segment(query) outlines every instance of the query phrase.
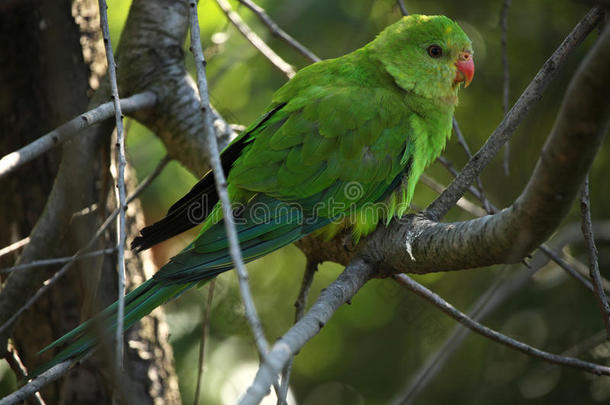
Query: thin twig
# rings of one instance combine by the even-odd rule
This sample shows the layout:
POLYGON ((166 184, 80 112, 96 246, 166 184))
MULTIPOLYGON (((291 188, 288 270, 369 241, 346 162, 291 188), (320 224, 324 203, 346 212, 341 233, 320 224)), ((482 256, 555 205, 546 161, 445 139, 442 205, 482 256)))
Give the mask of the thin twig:
POLYGON ((593 286, 590 280, 584 277, 567 262, 556 252, 545 245, 541 245, 538 249, 541 251, 568 273, 573 278, 584 286, 591 291, 593 291, 593 286))
MULTIPOLYGON (((589 267, 582 262, 576 258, 564 252, 562 252, 566 259, 567 263, 573 267, 575 271, 586 277, 590 277, 589 267)), ((604 291, 608 294, 610 294, 610 281, 603 276, 601 277, 604 291)))
POLYGON ((397 0, 397 3, 401 12, 403 15, 404 16, 408 16, 409 14, 403 1, 404 0, 397 0))
MULTIPOLYGON (((453 163, 443 156, 439 156, 436 161, 441 164, 455 179, 459 174, 453 163)), ((471 185, 468 186, 468 191, 483 205, 486 198, 481 193, 478 189, 471 185)), ((493 205, 489 204, 493 207, 493 205)))
MULTIPOLYGON (((392 402, 395 405, 407 405, 413 403, 417 396, 438 373, 449 358, 462 343, 471 331, 460 324, 458 324, 433 355, 428 358, 425 363, 415 374, 411 379, 407 387, 399 394, 395 398, 392 402)), ((468 312, 468 316, 477 321, 481 320, 497 306, 507 296, 515 289, 515 279, 523 280, 523 272, 512 277, 510 284, 506 279, 510 273, 509 267, 505 266, 503 270, 496 276, 491 284, 486 290, 477 300, 468 312)), ((526 276, 528 280, 532 273, 528 270, 526 276)))
POLYGON ((356 259, 350 263, 337 279, 321 292, 319 296, 306 314, 278 340, 274 344, 265 361, 261 365, 253 382, 239 401, 239 405, 250 405, 259 404, 283 368, 294 354, 298 352, 307 342, 321 330, 340 306, 352 298, 355 293, 371 278, 375 271, 373 267, 360 258, 356 259))
POLYGON ((264 361, 266 357, 269 347, 254 305, 248 281, 248 274, 244 266, 227 189, 226 179, 221 164, 210 113, 208 89, 205 73, 205 61, 201 46, 196 1, 189 0, 191 43, 190 49, 193 54, 197 75, 197 82, 200 95, 200 106, 205 124, 204 130, 208 146, 208 154, 209 164, 212 169, 219 198, 222 207, 226 233, 229 244, 229 251, 238 276, 240 291, 244 305, 246 318, 251 328, 260 357, 264 361))
MULTIPOLYGON (((18 319, 21 314, 29 308, 58 280, 64 275, 79 258, 89 251, 94 244, 98 240, 117 217, 119 210, 115 209, 112 214, 108 217, 85 246, 78 250, 69 262, 67 263, 50 278, 44 282, 40 289, 17 311, 3 324, 0 327, 0 334, 4 332, 12 323, 18 319)), ((141 183, 127 199, 127 204, 134 200, 152 181, 162 170, 169 160, 167 156, 165 156, 150 176, 141 183)))
MULTIPOLYGON (((452 126, 458 140, 458 142, 462 147, 466 154, 468 159, 472 159, 472 155, 471 151, 455 117, 453 117, 452 122, 452 126)), ((480 199, 486 212, 490 214, 496 212, 491 208, 491 204, 488 200, 485 195, 484 188, 480 177, 476 177, 476 182, 479 193, 480 199)))
POLYGON ((314 63, 320 61, 321 59, 308 49, 283 30, 270 18, 264 9, 251 0, 239 0, 239 2, 248 8, 258 17, 260 21, 268 27, 270 32, 272 35, 281 39, 302 54, 309 60, 314 63))
MULTIPOLYGON (((312 283, 319 264, 317 261, 311 260, 308 256, 307 260, 305 270, 300 288, 297 299, 295 302, 295 324, 302 318, 305 312, 307 300, 312 283)), ((280 397, 278 399, 278 405, 283 405, 287 403, 287 396, 293 360, 292 356, 282 372, 281 381, 280 397)))
MULTIPOLYGON (((27 263, 16 265, 12 267, 0 269, 0 274, 7 274, 16 271, 21 271, 27 269, 47 266, 60 264, 64 264, 73 260, 74 260, 74 256, 69 256, 67 257, 53 258, 47 259, 37 260, 27 263)), ((94 257, 102 255, 111 254, 116 252, 116 248, 110 248, 98 250, 83 254, 75 259, 78 260, 94 257)))
POLYGON ((462 133, 457 120, 455 117, 453 117, 452 124, 453 129, 457 137, 458 141, 458 142, 465 152, 468 158, 470 159, 472 158, 472 154, 470 149, 462 133))
POLYGON ((483 168, 494 158, 522 121, 535 103, 539 101, 544 91, 575 48, 580 44, 599 22, 602 14, 600 7, 595 7, 587 13, 562 42, 557 49, 544 64, 514 105, 483 146, 466 165, 462 171, 443 193, 426 209, 425 215, 432 220, 440 220, 455 204, 472 183, 476 180, 483 168))
POLYGON ((1 249, 0 250, 0 257, 4 256, 13 252, 23 247, 29 243, 31 238, 27 237, 26 237, 12 244, 1 249))
MULTIPOLYGON (((503 75, 503 107, 505 116, 509 110, 509 94, 510 74, 508 56, 507 38, 508 34, 508 14, 511 2, 511 0, 504 0, 500 15, 501 40, 503 75)), ((505 175, 508 176, 510 167, 509 163, 510 159, 510 141, 508 140, 505 145, 504 156, 504 160, 503 164, 505 175)))
MULTIPOLYGON (((487 214, 488 212, 474 203, 470 201, 464 197, 461 197, 458 201, 456 205, 463 210, 468 213, 476 217, 479 217, 487 214)), ((445 188, 444 186, 431 177, 425 174, 422 174, 419 181, 427 186, 431 189, 440 194, 445 188)))
MULTIPOLYGON (((12 344, 9 344, 7 353, 5 359, 17 377, 21 379, 27 376, 27 370, 25 366, 20 358, 16 349, 12 344)), ((39 405, 45 405, 45 402, 41 396, 40 392, 36 392, 33 396, 35 398, 33 402, 39 405)))
MULTIPOLYGON (((115 111, 113 101, 103 104, 93 109, 78 116, 16 151, 8 154, 0 159, 0 179, 24 164, 30 161, 69 139, 83 129, 105 120, 113 116, 115 111)), ((125 99, 120 100, 120 105, 123 112, 130 113, 147 108, 153 107, 157 100, 156 95, 149 91, 137 94, 125 99)))
POLYGON ((587 176, 584 182, 581 193, 580 204, 582 219, 582 231, 588 255, 590 279, 591 279, 594 292, 602 317, 607 334, 608 341, 610 338, 610 306, 604 291, 602 278, 599 271, 598 254, 594 238, 590 209, 589 186, 589 177, 587 176))
POLYGON ((225 0, 215 0, 228 19, 249 42, 260 52, 278 69, 289 78, 292 78, 296 73, 293 67, 285 61, 278 55, 255 33, 252 30, 231 7, 231 5, 225 0))
POLYGON ((482 335, 496 342, 511 348, 522 352, 527 355, 552 363, 564 366, 580 369, 596 375, 605 375, 610 376, 610 367, 600 365, 588 362, 575 358, 562 356, 546 352, 511 338, 485 326, 471 319, 465 314, 454 307, 438 295, 404 274, 391 276, 402 285, 428 301, 445 313, 473 331, 482 335))
POLYGON ((198 367, 197 384, 193 404, 198 405, 199 401, 202 383, 202 378, 204 370, 204 357, 206 340, 209 333, 209 327, 212 303, 216 279, 212 279, 209 283, 208 288, 208 294, 204 317, 202 321, 202 332, 200 342, 200 347, 198 363, 198 367))
POLYGON ((73 360, 67 360, 52 367, 32 380, 32 381, 10 394, 0 400, 0 405, 14 405, 22 402, 37 392, 43 387, 53 381, 57 380, 67 372, 76 362, 73 360))
POLYGON ((116 175, 116 196, 119 213, 117 223, 117 261, 118 283, 117 318, 116 335, 115 333, 116 355, 115 362, 118 376, 123 367, 123 344, 124 302, 126 284, 125 279, 126 212, 127 207, 126 198, 125 171, 126 163, 123 124, 123 118, 120 103, 116 72, 116 67, 110 38, 107 11, 107 5, 105 0, 99 0, 100 22, 108 65, 108 73, 111 89, 112 98, 114 105, 117 136, 116 175))

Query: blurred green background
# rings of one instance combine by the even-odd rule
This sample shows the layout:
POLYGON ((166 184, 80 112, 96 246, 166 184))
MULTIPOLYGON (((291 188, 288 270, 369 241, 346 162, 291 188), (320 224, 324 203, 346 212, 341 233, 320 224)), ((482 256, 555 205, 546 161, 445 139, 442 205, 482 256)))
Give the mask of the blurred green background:
MULTIPOLYGON (((295 358, 291 382, 292 404, 385 404, 401 391, 436 348, 445 341, 456 322, 390 280, 372 280, 357 295, 350 305, 342 306, 329 323, 295 358)), ((610 379, 552 367, 472 334, 413 403, 418 404, 575 404, 610 402, 610 379)), ((592 294, 550 264, 488 317, 484 323, 542 349, 559 354, 604 328, 592 294)), ((212 103, 230 123, 247 125, 263 112, 274 91, 287 80, 228 23, 214 1, 208 0, 199 3, 203 45, 206 49, 212 103)), ((458 21, 474 42, 476 73, 472 86, 462 91, 456 116, 472 150, 478 149, 502 119, 502 71, 499 20, 502 1, 405 0, 409 13, 444 14, 458 21)), ((258 0, 279 25, 323 59, 338 56, 362 46, 386 26, 400 18, 400 11, 393 0, 258 0)), ((201 404, 228 404, 250 384, 259 360, 244 317, 235 274, 228 272, 218 278, 206 351, 206 363, 201 404)), ((587 10, 586 6, 566 0, 532 2, 513 0, 509 13, 508 50, 510 65, 510 101, 514 102, 543 63, 587 10)), ((489 198, 497 207, 509 206, 527 182, 542 145, 553 124, 568 81, 597 34, 593 33, 573 56, 512 138, 509 177, 504 174, 500 155, 481 176, 489 198)), ((268 338, 272 343, 292 325, 295 302, 305 263, 304 256, 296 247, 290 246, 248 265, 254 298, 268 338)), ((195 389, 199 339, 207 288, 192 290, 166 306, 183 402, 192 403, 195 389)), ((502 267, 489 268, 415 277, 464 311, 484 292, 502 267)), ((141 197, 148 223, 161 219, 168 207, 192 186, 197 178, 173 162, 141 197)), ((154 135, 133 121, 128 137, 128 158, 142 180, 164 155, 164 148, 154 135)), ((610 149, 606 143, 597 158, 591 176, 592 215, 596 221, 608 218, 610 201, 607 172, 610 149)), ((231 1, 243 18, 287 61, 298 68, 308 65, 307 59, 273 37, 250 11, 231 1)), ((117 43, 130 3, 123 0, 108 1, 113 44, 117 43)), ((179 236, 153 249, 159 267, 191 240, 196 231, 179 236)), ((342 271, 341 266, 325 262, 316 275, 309 302, 342 271)), ((582 358, 606 364, 610 355, 610 346, 602 344, 580 354, 582 358)), ((453 137, 444 155, 459 168, 466 162, 466 156, 453 137)), ((435 197, 435 192, 419 184, 414 203, 423 208, 435 197)), ((426 172, 445 185, 452 177, 437 163, 426 172)), ((608 251, 600 244, 602 274, 608 273, 608 251)), ((455 208, 446 219, 453 221, 471 218, 455 208)), ((586 262, 581 245, 572 247, 572 253, 586 262)), ((565 223, 579 221, 577 206, 565 223)), ((508 268, 511 275, 526 270, 523 265, 508 268)), ((0 368, 0 380, 8 382, 10 373, 0 368)), ((187 52, 188 66, 193 65, 187 52)))

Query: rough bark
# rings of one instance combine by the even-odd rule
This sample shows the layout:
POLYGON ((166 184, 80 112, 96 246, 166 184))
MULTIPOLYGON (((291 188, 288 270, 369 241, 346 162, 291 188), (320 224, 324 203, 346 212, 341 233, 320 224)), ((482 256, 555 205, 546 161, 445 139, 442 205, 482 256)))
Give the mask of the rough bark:
MULTIPOLYGON (((150 89, 156 93, 160 101, 155 108, 139 112, 134 116, 142 123, 151 129, 163 142, 170 157, 177 159, 198 178, 209 170, 206 157, 208 150, 203 130, 204 124, 199 108, 199 98, 195 83, 185 68, 183 47, 188 29, 188 3, 184 1, 158 0, 153 1, 133 0, 129 17, 124 27, 119 51, 120 79, 121 88, 130 94, 150 89)), ((214 121, 219 149, 224 148, 233 135, 233 131, 219 115, 214 112, 214 121)))

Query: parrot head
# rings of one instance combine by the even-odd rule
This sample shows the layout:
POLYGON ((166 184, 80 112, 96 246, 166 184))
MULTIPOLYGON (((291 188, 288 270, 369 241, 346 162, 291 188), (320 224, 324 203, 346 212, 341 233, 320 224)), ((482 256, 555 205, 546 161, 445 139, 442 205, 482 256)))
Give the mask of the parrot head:
POLYGON ((442 103, 452 105, 457 105, 457 93, 461 82, 466 87, 471 83, 474 73, 472 42, 456 22, 444 16, 409 15, 388 27, 369 45, 372 52, 399 86, 405 90, 442 103))

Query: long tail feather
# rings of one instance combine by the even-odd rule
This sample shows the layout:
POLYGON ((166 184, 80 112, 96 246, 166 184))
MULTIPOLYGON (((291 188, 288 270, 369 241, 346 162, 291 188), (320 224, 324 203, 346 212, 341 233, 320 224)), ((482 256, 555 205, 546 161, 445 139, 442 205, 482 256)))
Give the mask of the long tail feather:
MULTIPOLYGON (((42 365, 30 373, 29 378, 36 376, 63 361, 72 358, 79 358, 91 350, 99 340, 99 336, 95 333, 102 330, 106 337, 114 336, 117 325, 117 303, 115 302, 93 318, 85 322, 41 350, 39 354, 64 344, 69 343, 67 347, 60 352, 50 361, 42 365)), ((195 283, 162 285, 154 279, 150 279, 125 296, 125 307, 124 328, 127 329, 140 319, 150 313, 153 309, 178 296, 195 284, 195 283)))

